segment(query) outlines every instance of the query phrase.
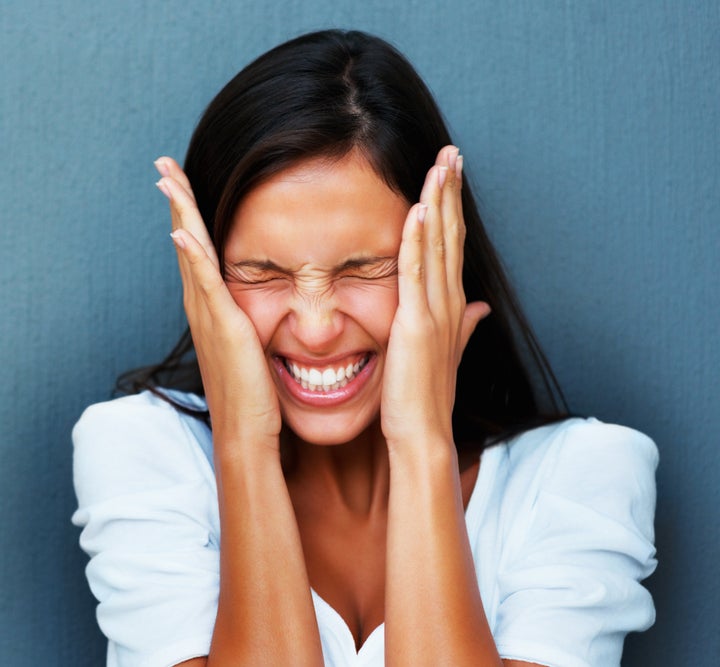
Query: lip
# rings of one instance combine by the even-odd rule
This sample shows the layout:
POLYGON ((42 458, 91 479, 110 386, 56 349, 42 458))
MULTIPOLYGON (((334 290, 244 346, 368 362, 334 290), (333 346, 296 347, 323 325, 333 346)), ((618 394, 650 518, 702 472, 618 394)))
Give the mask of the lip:
POLYGON ((275 354, 276 357, 295 363, 300 366, 312 367, 320 369, 333 368, 339 365, 347 365, 348 361, 354 358, 356 360, 351 362, 352 364, 371 353, 367 350, 362 349, 357 351, 344 353, 322 359, 321 364, 317 358, 312 358, 279 352, 275 354))
MULTIPOLYGON (((376 368, 377 362, 377 354, 370 352, 370 357, 364 367, 343 387, 326 392, 306 390, 297 382, 287 369, 281 357, 273 356, 272 361, 277 375, 291 397, 301 404, 319 407, 332 407, 349 401, 361 391, 376 368)), ((324 359, 322 366, 331 366, 332 362, 324 359)), ((347 354, 337 359, 347 358, 347 354)), ((312 366, 318 366, 316 361, 312 366)))

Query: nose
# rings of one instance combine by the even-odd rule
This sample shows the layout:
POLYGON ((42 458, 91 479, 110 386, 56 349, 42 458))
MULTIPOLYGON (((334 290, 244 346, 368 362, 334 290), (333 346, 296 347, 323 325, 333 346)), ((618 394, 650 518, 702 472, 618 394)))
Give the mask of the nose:
POLYGON ((296 293, 289 314, 289 326, 291 332, 308 351, 317 354, 330 353, 344 329, 344 315, 337 307, 334 296, 327 294, 302 294, 296 293))

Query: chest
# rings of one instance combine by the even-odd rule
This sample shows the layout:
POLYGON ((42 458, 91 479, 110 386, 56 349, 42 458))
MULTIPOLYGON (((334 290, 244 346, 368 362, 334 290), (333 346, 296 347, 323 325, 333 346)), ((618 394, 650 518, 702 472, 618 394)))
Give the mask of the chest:
POLYGON ((385 566, 385 552, 387 525, 386 515, 376 516, 363 520, 349 520, 331 513, 323 518, 298 517, 298 521, 306 565, 311 586, 320 597, 341 616, 352 634, 358 649, 377 626, 384 622, 385 566))
MULTIPOLYGON (((354 517, 331 506, 321 508, 316 506, 310 512, 298 505, 296 512, 307 570, 312 588, 343 620, 352 634, 357 651, 377 627, 384 622, 387 515, 386 511, 377 511, 368 516, 354 517)), ((478 473, 477 465, 466 469, 460 477, 463 504, 467 507, 478 473)))

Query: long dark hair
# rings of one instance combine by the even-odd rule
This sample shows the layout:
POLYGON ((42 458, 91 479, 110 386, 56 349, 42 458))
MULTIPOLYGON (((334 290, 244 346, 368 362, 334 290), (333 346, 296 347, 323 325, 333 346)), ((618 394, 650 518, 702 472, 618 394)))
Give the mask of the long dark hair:
MULTIPOLYGON (((327 30, 303 35, 266 52, 236 75, 210 103, 193 134, 184 165, 202 215, 223 265, 224 247, 238 203, 253 187, 301 160, 313 157, 340 157, 359 149, 387 185, 410 202, 417 202, 427 172, 441 147, 453 143, 432 95, 408 61, 390 43, 358 31, 327 30)), ((493 312, 480 323, 469 342, 459 366, 453 428, 458 449, 478 449, 530 427, 563 417, 567 413, 560 388, 521 310, 484 229, 468 181, 463 179, 462 199, 467 231, 463 278, 467 301, 488 301, 493 312)), ((197 363, 183 361, 192 351, 192 341, 187 331, 169 356, 156 366, 123 375, 118 388, 127 391, 178 385, 203 394, 197 363)))

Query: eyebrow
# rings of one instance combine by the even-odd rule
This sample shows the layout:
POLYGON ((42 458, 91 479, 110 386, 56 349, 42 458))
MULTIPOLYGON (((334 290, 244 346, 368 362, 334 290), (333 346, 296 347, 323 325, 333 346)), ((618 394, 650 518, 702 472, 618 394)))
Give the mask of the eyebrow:
MULTIPOLYGON (((340 273, 347 270, 371 267, 390 260, 395 261, 397 258, 393 256, 360 256, 362 257, 351 258, 332 268, 333 273, 340 273)), ((260 260, 248 259, 230 264, 230 267, 238 269, 252 269, 260 271, 265 271, 288 274, 293 272, 280 266, 270 260, 260 260)))

